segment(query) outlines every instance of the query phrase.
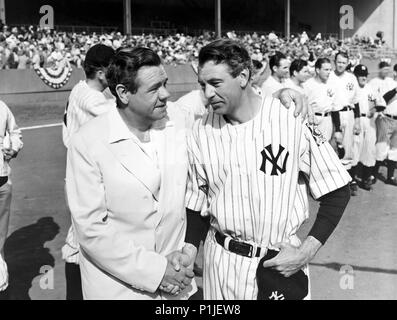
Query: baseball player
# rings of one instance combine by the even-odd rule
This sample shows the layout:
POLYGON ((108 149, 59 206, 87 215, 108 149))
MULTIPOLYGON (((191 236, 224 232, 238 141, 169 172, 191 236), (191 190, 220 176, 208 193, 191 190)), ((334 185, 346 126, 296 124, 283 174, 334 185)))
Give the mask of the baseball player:
POLYGON ((355 179, 357 168, 357 162, 358 158, 353 152, 358 149, 353 147, 354 143, 358 143, 358 136, 361 130, 360 123, 360 110, 358 100, 358 88, 359 88, 356 77, 351 73, 346 71, 349 61, 347 53, 340 51, 335 55, 335 70, 331 74, 329 79, 330 83, 338 89, 340 104, 338 109, 340 116, 341 127, 343 134, 343 146, 345 150, 345 155, 342 161, 352 178, 352 183, 350 184, 352 196, 357 195, 358 189, 358 185, 355 179))
MULTIPOLYGON (((114 50, 106 45, 98 44, 90 48, 87 53, 84 63, 84 69, 87 80, 81 81, 75 85, 70 94, 65 112, 62 131, 63 141, 66 148, 68 148, 70 140, 74 133, 85 123, 97 116, 107 112, 112 108, 116 107, 115 99, 108 89, 107 81, 105 76, 106 70, 111 58, 114 54, 114 50)), ((79 246, 72 225, 68 232, 65 244, 62 248, 62 257, 65 261, 65 270, 67 282, 67 287, 66 300, 82 300, 81 282, 78 257, 79 257, 79 246)))
MULTIPOLYGON (((374 175, 373 183, 375 183, 379 174, 379 168, 384 162, 387 158, 390 147, 390 139, 387 133, 389 131, 387 123, 389 121, 384 119, 384 120, 379 119, 376 121, 377 131, 377 137, 379 140, 376 144, 376 162, 375 167, 373 171, 373 177, 374 175)), ((378 76, 370 81, 369 84, 376 93, 382 96, 389 92, 388 99, 389 101, 393 99, 393 91, 396 87, 396 83, 393 78, 389 77, 390 71, 390 65, 388 61, 381 61, 378 66, 378 76)), ((393 184, 394 179, 392 179, 393 167, 393 163, 386 160, 386 165, 388 168, 388 175, 391 179, 385 180, 389 183, 393 184)), ((387 117, 382 114, 384 110, 378 109, 380 117, 387 117)), ((388 112, 392 111, 393 107, 392 105, 388 107, 388 112)), ((386 107, 386 100, 384 103, 384 107, 386 107)), ((389 117, 392 121, 394 119, 389 117)))
POLYGON ((280 52, 276 52, 273 56, 270 57, 269 62, 269 66, 271 71, 271 75, 264 81, 261 87, 263 94, 271 95, 281 89, 285 87, 284 84, 285 80, 289 77, 289 72, 290 62, 284 54, 280 52))
POLYGON ((285 82, 285 87, 293 89, 301 93, 301 94, 305 94, 304 88, 304 84, 311 76, 309 72, 308 62, 304 60, 300 59, 295 59, 297 60, 293 60, 290 66, 290 78, 286 79, 285 82))
POLYGON ((325 242, 336 226, 350 197, 349 185, 350 177, 331 147, 321 134, 309 127, 298 118, 294 118, 292 110, 281 107, 279 100, 267 95, 260 97, 252 89, 249 80, 251 62, 247 50, 236 41, 220 39, 202 48, 199 54, 199 81, 213 110, 196 122, 188 139, 188 153, 190 165, 186 198, 187 204, 187 230, 186 241, 196 245, 201 233, 207 230, 200 217, 201 208, 207 203, 210 225, 204 247, 204 272, 203 279, 204 299, 256 299, 258 295, 256 276, 260 261, 267 253, 268 249, 280 250, 276 257, 263 263, 263 268, 273 268, 287 278, 303 269, 307 273, 307 264, 325 242), (307 186, 315 198, 320 200, 320 209, 313 227, 303 244, 295 233, 308 217, 307 186), (299 177, 301 172, 306 176, 306 183, 299 177))
POLYGON ((361 187, 366 190, 371 190, 372 183, 371 178, 376 160, 376 150, 375 146, 376 142, 376 134, 375 115, 376 111, 375 107, 382 104, 381 98, 367 82, 368 72, 368 68, 364 65, 359 65, 355 66, 354 73, 356 77, 359 85, 359 100, 361 116, 361 130, 359 143, 354 145, 357 149, 353 155, 358 156, 358 160, 363 166, 361 187))
POLYGON ((308 103, 312 108, 314 115, 314 122, 325 137, 330 142, 333 136, 338 144, 342 144, 342 135, 340 127, 340 121, 339 114, 334 110, 338 110, 339 104, 337 87, 332 84, 329 80, 329 77, 332 71, 331 61, 327 58, 319 58, 315 64, 315 77, 310 79, 303 84, 305 93, 308 99, 308 103))
MULTIPOLYGON (((377 153, 377 165, 374 170, 376 175, 378 175, 379 165, 380 161, 386 160, 387 172, 387 177, 385 181, 386 184, 397 186, 397 179, 393 176, 397 165, 397 88, 397 76, 394 80, 394 88, 384 94, 383 98, 387 104, 386 108, 376 120, 377 134, 377 141, 376 145, 377 153)), ((397 72, 397 65, 394 66, 394 71, 397 72)))
POLYGON ((16 124, 14 116, 8 107, 4 102, 0 101, 0 145, 1 149, 0 166, 0 300, 5 300, 9 299, 7 290, 8 284, 8 272, 7 265, 4 259, 4 253, 3 251, 8 232, 12 192, 12 185, 9 177, 11 172, 10 163, 11 159, 15 158, 23 146, 21 131, 16 124))

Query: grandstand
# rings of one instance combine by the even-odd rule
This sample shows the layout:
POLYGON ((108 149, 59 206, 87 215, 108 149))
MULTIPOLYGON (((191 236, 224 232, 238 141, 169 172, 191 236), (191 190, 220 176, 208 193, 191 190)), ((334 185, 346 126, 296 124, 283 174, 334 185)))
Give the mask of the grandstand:
MULTIPOLYGON (((111 27, 120 31, 126 31, 138 34, 145 32, 157 33, 161 30, 171 33, 180 32, 193 35, 202 34, 204 30, 214 31, 215 9, 217 3, 219 3, 222 29, 226 30, 268 32, 272 31, 285 34, 306 32, 314 35, 320 32, 324 35, 336 35, 340 37, 365 36, 375 38, 378 31, 384 31, 384 39, 390 48, 397 46, 396 0, 348 0, 344 1, 324 0, 249 0, 245 1, 233 0, 94 0, 47 0, 44 4, 53 6, 55 13, 55 23, 62 26, 111 27), (354 10, 354 25, 352 30, 341 30, 339 24, 341 16, 340 9, 342 5, 350 5, 354 10), (129 29, 129 23, 123 24, 122 14, 128 12, 126 22, 132 21, 129 29)), ((37 25, 40 18, 39 9, 44 3, 40 0, 0 0, 0 13, 3 21, 10 25, 20 24, 37 25)))

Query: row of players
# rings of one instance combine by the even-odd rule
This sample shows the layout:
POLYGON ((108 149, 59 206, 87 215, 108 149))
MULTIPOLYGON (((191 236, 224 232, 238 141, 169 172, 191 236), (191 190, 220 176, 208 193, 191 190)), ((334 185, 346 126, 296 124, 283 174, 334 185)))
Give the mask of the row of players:
MULTIPOLYGON (((324 136, 339 152, 340 158, 353 179, 351 186, 352 195, 357 195, 358 185, 367 190, 371 190, 371 185, 380 177, 379 170, 381 165, 387 165, 387 176, 385 183, 397 186, 397 180, 394 176, 394 172, 397 162, 397 101, 396 97, 397 77, 393 79, 388 76, 391 70, 390 64, 384 61, 380 62, 378 76, 368 82, 368 68, 364 65, 357 65, 352 73, 348 69, 349 58, 345 52, 339 52, 335 57, 334 70, 331 61, 327 58, 320 58, 316 61, 313 76, 306 61, 302 60, 295 60, 291 62, 281 53, 277 53, 270 58, 269 65, 271 74, 260 88, 263 94, 272 94, 282 88, 289 87, 301 92, 308 101, 309 109, 309 114, 317 127, 324 136), (358 168, 360 168, 361 174, 358 178, 358 168)), ((397 75, 397 65, 394 65, 394 74, 397 75)))

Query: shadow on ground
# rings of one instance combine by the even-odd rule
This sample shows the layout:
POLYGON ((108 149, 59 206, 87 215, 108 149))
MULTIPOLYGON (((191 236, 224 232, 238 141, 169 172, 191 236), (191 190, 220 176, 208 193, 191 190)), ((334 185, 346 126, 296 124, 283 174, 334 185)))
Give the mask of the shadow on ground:
POLYGON ((397 270, 393 269, 388 269, 373 267, 360 266, 354 265, 343 264, 332 262, 334 263, 310 263, 310 265, 314 266, 318 266, 328 268, 339 272, 342 268, 347 266, 352 268, 352 270, 360 271, 365 272, 379 273, 390 274, 397 274, 397 270))
POLYGON ((40 219, 35 223, 21 228, 12 233, 7 239, 4 248, 5 259, 8 265, 9 277, 9 285, 8 294, 10 299, 15 300, 30 300, 29 294, 29 290, 32 284, 32 280, 41 273, 40 269, 44 266, 54 267, 55 263, 54 257, 50 254, 50 250, 44 247, 45 243, 54 239, 59 232, 60 228, 58 224, 54 222, 53 217, 45 217, 40 219))

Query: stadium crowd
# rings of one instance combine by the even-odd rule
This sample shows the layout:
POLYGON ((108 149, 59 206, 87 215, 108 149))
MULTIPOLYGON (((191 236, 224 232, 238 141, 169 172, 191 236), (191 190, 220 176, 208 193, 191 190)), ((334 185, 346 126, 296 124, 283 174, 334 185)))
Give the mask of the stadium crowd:
MULTIPOLYGON (((71 33, 55 31, 32 26, 26 27, 8 27, 0 22, 0 69, 21 69, 32 68, 36 66, 45 67, 56 67, 61 63, 68 61, 76 67, 81 67, 88 49, 95 44, 100 43, 116 48, 123 47, 146 46, 156 51, 166 64, 184 64, 197 60, 200 49, 215 39, 215 34, 211 32, 206 32, 199 36, 191 36, 180 33, 167 36, 158 36, 151 34, 133 35, 127 36, 115 31, 110 33, 99 34, 95 33, 71 33)), ((361 51, 384 47, 383 34, 379 31, 376 39, 368 37, 357 37, 346 39, 342 41, 332 37, 325 38, 320 34, 310 36, 305 32, 296 35, 292 35, 289 39, 281 38, 273 32, 262 36, 257 33, 238 35, 233 31, 227 34, 229 38, 238 39, 247 47, 253 59, 263 62, 268 61, 268 57, 278 51, 282 52, 292 60, 298 58, 314 62, 319 56, 331 57, 340 49, 348 50, 353 47, 360 49, 349 53, 353 60, 352 65, 358 64, 361 58, 361 51)))

